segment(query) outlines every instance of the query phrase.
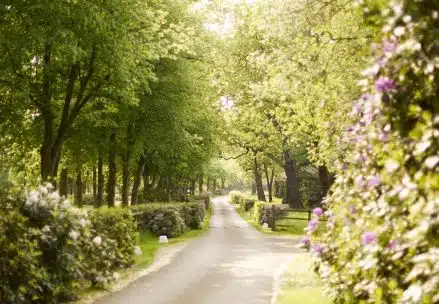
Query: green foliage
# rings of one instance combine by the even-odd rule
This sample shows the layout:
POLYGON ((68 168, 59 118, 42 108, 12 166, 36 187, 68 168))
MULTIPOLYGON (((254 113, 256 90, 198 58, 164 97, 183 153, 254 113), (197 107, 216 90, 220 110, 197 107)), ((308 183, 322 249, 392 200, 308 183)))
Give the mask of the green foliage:
POLYGON ((102 208, 91 211, 90 213, 90 218, 92 229, 100 236, 104 239, 111 239, 116 242, 112 255, 114 255, 111 259, 106 261, 106 263, 111 262, 110 269, 126 268, 130 266, 134 263, 134 258, 133 254, 136 241, 135 236, 137 227, 130 210, 125 208, 111 208, 107 209, 102 208))
POLYGON ((264 202, 257 201, 254 205, 253 216, 253 220, 260 224, 263 224, 264 222, 268 223, 267 219, 265 217, 264 219, 264 214, 265 206, 268 204, 264 202))
POLYGON ((364 78, 361 83, 363 94, 354 106, 352 116, 355 122, 344 136, 346 140, 346 163, 339 171, 339 175, 326 202, 330 210, 329 230, 323 238, 323 244, 310 245, 315 253, 315 265, 335 303, 439 303, 438 219, 439 167, 439 104, 438 57, 439 3, 435 1, 362 1, 361 7, 368 21, 379 26, 380 34, 374 47, 375 59, 363 74, 364 78))
POLYGON ((229 202, 233 204, 240 204, 244 202, 244 196, 241 192, 237 191, 231 191, 229 194, 229 202))
POLYGON ((51 190, 51 185, 47 185, 29 193, 24 203, 21 199, 10 201, 10 208, 3 210, 0 222, 2 253, 0 260, 1 277, 2 281, 1 292, 1 299, 7 303, 54 303, 71 298, 77 289, 88 282, 97 285, 104 285, 113 280, 115 270, 132 264, 134 253, 134 221, 128 210, 114 211, 96 211, 90 218, 86 211, 73 207, 67 200, 61 201, 58 193, 51 190))
POLYGON ((46 285, 49 279, 49 275, 41 263, 41 257, 42 253, 39 247, 38 240, 38 232, 30 230, 27 219, 17 211, 10 211, 2 214, 0 218, 0 282, 0 299, 6 303, 27 303, 44 299, 43 293, 46 285))
POLYGON ((247 212, 248 211, 249 211, 253 208, 255 204, 255 200, 245 198, 240 204, 239 208, 247 212))
POLYGON ((182 216, 177 209, 172 207, 167 208, 159 209, 154 210, 154 213, 151 220, 146 227, 150 229, 154 233, 158 236, 163 235, 169 236, 169 238, 181 236, 187 229, 184 221, 182 216))
POLYGON ((179 236, 189 229, 201 229, 206 213, 205 202, 197 202, 195 203, 150 203, 137 206, 132 208, 134 212, 139 213, 139 227, 142 229, 149 229, 158 236, 162 235, 166 235, 170 238, 179 236))

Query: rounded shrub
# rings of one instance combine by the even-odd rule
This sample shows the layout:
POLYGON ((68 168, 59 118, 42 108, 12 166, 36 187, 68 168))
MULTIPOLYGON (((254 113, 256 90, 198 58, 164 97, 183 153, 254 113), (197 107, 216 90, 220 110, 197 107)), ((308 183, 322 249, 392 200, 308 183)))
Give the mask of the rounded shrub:
POLYGON ((202 228, 202 224, 206 214, 206 208, 204 202, 203 202, 198 203, 186 204, 180 208, 182 217, 183 217, 185 225, 189 228, 192 229, 200 229, 202 228))
POLYGON ((155 233, 157 236, 164 235, 168 236, 169 238, 181 236, 187 229, 184 221, 182 217, 177 209, 173 207, 168 207, 166 208, 162 208, 155 212, 150 223, 148 225, 153 233, 155 233))
POLYGON ((231 191, 229 195, 229 202, 233 204, 241 204, 243 202, 244 198, 244 197, 242 193, 238 191, 231 191))
MULTIPOLYGON (((354 107, 353 112, 356 122, 348 131, 345 139, 350 140, 345 163, 340 169, 337 179, 326 202, 329 209, 328 230, 321 243, 311 243, 308 238, 304 240, 304 246, 312 250, 315 257, 315 266, 335 303, 439 303, 439 102, 439 52, 438 41, 439 21, 439 2, 435 0, 417 1, 412 0, 392 1, 365 0, 361 2, 368 20, 384 30, 384 37, 374 47, 376 57, 371 68, 365 71, 363 94, 354 107)), ((316 230, 317 222, 312 220, 308 228, 309 235, 316 230)))

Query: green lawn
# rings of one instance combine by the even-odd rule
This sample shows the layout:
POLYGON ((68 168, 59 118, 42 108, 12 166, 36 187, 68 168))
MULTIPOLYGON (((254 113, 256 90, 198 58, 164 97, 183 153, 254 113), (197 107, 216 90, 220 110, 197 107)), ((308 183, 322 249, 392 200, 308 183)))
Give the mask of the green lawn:
POLYGON ((174 238, 170 238, 168 244, 160 244, 156 235, 149 231, 145 231, 139 232, 138 237, 138 244, 142 250, 142 254, 136 257, 135 264, 135 268, 144 268, 149 265, 154 261, 155 255, 160 247, 179 243, 187 241, 203 235, 208 228, 212 212, 212 207, 207 210, 206 216, 204 220, 202 229, 194 230, 190 230, 184 234, 178 237, 174 238))
POLYGON ((301 254, 296 254, 287 271, 284 276, 281 290, 277 299, 276 304, 329 304, 332 302, 326 297, 325 297, 322 291, 322 285, 316 274, 312 271, 310 257, 306 253, 301 254))
POLYGON ((276 229, 277 231, 286 233, 291 234, 295 234, 302 235, 305 233, 304 230, 307 227, 308 223, 308 215, 307 213, 297 212, 288 212, 286 216, 287 217, 289 217, 300 218, 304 220, 290 219, 282 219, 277 221, 276 224, 277 225, 276 229), (286 225, 289 227, 283 227, 280 225, 286 225))

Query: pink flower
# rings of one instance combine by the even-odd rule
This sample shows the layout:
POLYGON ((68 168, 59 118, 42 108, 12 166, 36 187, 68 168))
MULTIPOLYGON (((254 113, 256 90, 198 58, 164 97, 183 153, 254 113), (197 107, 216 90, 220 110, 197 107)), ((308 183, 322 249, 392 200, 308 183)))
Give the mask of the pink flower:
POLYGON ((304 237, 301 241, 301 242, 304 246, 308 246, 310 245, 310 241, 309 237, 304 237))
POLYGON ((316 253, 317 255, 321 255, 324 251, 325 248, 323 248, 325 247, 319 244, 316 244, 312 246, 312 252, 316 253))
POLYGON ((380 92, 387 92, 392 90, 395 86, 395 85, 394 81, 386 77, 381 77, 377 79, 375 85, 377 91, 380 92))
POLYGON ((363 245, 368 245, 376 242, 377 241, 377 237, 376 233, 372 232, 365 232, 361 237, 361 238, 363 245))
POLYGON ((319 208, 315 208, 313 211, 314 215, 318 216, 322 216, 324 212, 323 211, 322 209, 318 207, 319 208))
POLYGON ((381 181, 379 176, 371 176, 368 180, 367 184, 369 188, 373 188, 379 185, 381 181))

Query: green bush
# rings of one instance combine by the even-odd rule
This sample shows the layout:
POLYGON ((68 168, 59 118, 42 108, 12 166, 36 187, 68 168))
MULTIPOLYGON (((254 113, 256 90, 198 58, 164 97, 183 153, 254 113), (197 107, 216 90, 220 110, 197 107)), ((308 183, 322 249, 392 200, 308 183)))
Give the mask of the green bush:
POLYGON ((210 206, 211 199, 210 198, 209 194, 205 193, 202 193, 202 194, 194 196, 191 197, 195 200, 202 201, 203 201, 205 205, 205 209, 207 210, 210 206))
POLYGON ((244 199, 242 203, 240 203, 240 209, 241 209, 247 212, 248 211, 249 211, 253 208, 255 204, 255 200, 251 199, 244 199))
POLYGON ((73 206, 67 200, 61 201, 58 193, 51 190, 51 186, 47 185, 29 193, 25 201, 18 200, 8 208, 3 209, 0 219, 0 296, 2 303, 55 303, 72 298, 79 287, 90 282, 96 285, 104 285, 114 279, 114 271, 121 267, 126 267, 132 263, 134 252, 134 221, 128 210, 112 211, 96 211, 89 217, 87 211, 73 206))
POLYGON ((194 203, 154 203, 139 205, 132 208, 134 212, 141 213, 138 217, 140 229, 148 229, 158 235, 166 234, 169 238, 178 236, 185 232, 187 228, 196 229, 200 229, 206 213, 205 202, 196 202, 194 203))
POLYGON ((111 261, 113 269, 130 267, 134 262, 134 258, 133 254, 136 241, 135 237, 136 235, 136 225, 134 219, 130 210, 125 208, 113 208, 109 209, 101 208, 91 212, 90 217, 92 229, 95 233, 103 238, 115 240, 116 244, 114 251, 115 258, 111 261))
POLYGON ((243 194, 241 192, 237 191, 231 191, 229 195, 229 202, 233 204, 239 204, 243 202, 244 198, 243 194))
POLYGON ((206 214, 206 208, 204 202, 198 202, 200 203, 190 204, 184 205, 181 209, 181 213, 186 226, 191 229, 201 229, 204 218, 206 214))
POLYGON ((164 235, 168 236, 169 238, 181 236, 187 229, 184 221, 177 208, 169 207, 170 208, 165 208, 157 210, 154 214, 150 223, 149 222, 149 227, 153 233, 155 233, 157 236, 164 235))
POLYGON ((260 224, 262 224, 264 219, 264 211, 265 205, 268 203, 264 202, 258 201, 256 203, 255 201, 253 212, 253 220, 260 224))
POLYGON ((27 303, 44 299, 44 293, 49 281, 49 276, 46 269, 41 263, 41 258, 42 252, 38 245, 39 232, 34 230, 30 229, 27 219, 17 211, 5 213, 0 217, 0 298, 2 303, 27 303))

